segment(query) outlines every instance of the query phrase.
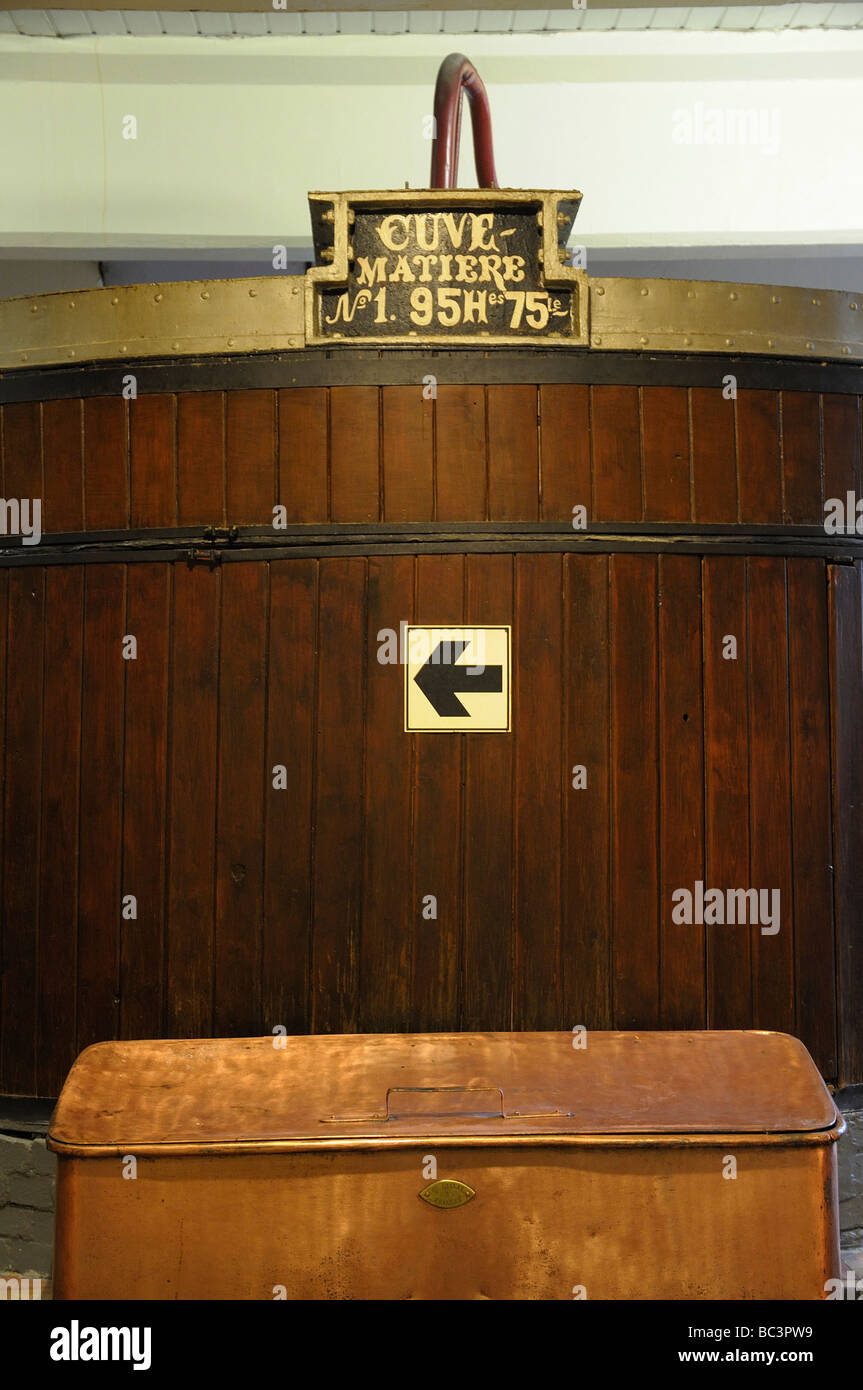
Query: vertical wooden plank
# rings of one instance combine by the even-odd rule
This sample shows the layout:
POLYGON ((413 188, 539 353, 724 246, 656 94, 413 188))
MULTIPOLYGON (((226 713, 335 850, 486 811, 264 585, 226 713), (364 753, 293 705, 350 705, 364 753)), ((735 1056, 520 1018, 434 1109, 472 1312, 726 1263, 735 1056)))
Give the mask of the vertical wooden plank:
POLYGON ((226 429, 226 504, 228 524, 245 525, 272 525, 276 486, 276 396, 272 390, 243 390, 227 392, 226 429))
POLYGON ((222 391, 207 392, 188 392, 177 395, 177 521, 179 526, 204 525, 224 525, 226 520, 225 437, 225 395, 222 391))
POLYGON ((748 586, 750 705, 750 880, 744 886, 768 892, 766 903, 773 904, 773 890, 779 891, 779 931, 774 920, 764 933, 763 924, 750 928, 753 945, 753 1026, 789 1032, 795 1031, 794 988, 794 911, 792 891, 788 687, 785 560, 750 556, 748 586))
POLYGON ((366 633, 366 560, 350 558, 320 561, 318 636, 319 653, 316 752, 313 945, 312 950, 312 1032, 352 1032, 357 1029, 357 965, 363 908, 363 818, 361 813, 364 779, 363 679, 366 633))
MULTIPOLYGON (((10 673, 10 666, 8 649, 9 581, 10 569, 0 567, 0 728, 4 734, 4 746, 0 759, 0 848, 0 905, 5 899, 7 852, 5 837, 5 797, 6 763, 5 749, 6 707, 10 673)), ((5 1060, 7 1045, 4 1039, 3 986, 2 973, 0 973, 0 1091, 10 1092, 11 1087, 6 1077, 5 1060)), ((8 935, 10 928, 4 912, 0 911, 0 962, 4 960, 8 947, 8 935)), ((0 409, 0 465, 2 465, 2 409, 0 409)))
POLYGON ((597 522, 641 521, 643 515, 640 422, 638 387, 601 385, 591 387, 593 500, 592 515, 597 522))
POLYGON ((239 562, 224 565, 222 577, 222 606, 219 687, 219 735, 216 870, 216 925, 214 947, 214 1030, 219 1035, 250 1035, 260 1030, 263 890, 263 812, 264 808, 266 649, 268 605, 268 568, 260 563, 239 562))
MULTIPOLYGON (((29 567, 9 572, 8 653, 8 678, 5 736, 5 847, 6 869, 3 898, 4 944, 2 984, 3 1050, 1 1069, 7 1091, 28 1095, 36 1094, 36 1050, 39 961, 38 923, 39 913, 39 850, 41 830, 42 713, 45 569, 29 567)), ((11 496, 22 496, 19 489, 9 489, 11 496)))
POLYGON ((489 516, 490 520, 537 520, 539 516, 538 406, 536 386, 519 385, 492 385, 487 388, 488 412, 488 448, 489 516))
POLYGON ((164 927, 167 719, 171 568, 161 563, 130 564, 127 577, 127 633, 137 640, 137 657, 126 661, 122 894, 136 897, 136 917, 124 916, 121 923, 120 988, 120 1036, 125 1038, 160 1037, 163 1017, 163 959, 164 927))
MULTIPOLYGON (((35 1088, 38 945, 38 878, 32 869, 37 860, 40 823, 41 716, 44 571, 36 569, 7 575, 9 610, 3 617, 7 691, 4 757, 0 761, 4 768, 6 829, 5 870, 0 926, 3 936, 0 1018, 3 1032, 0 1042, 0 1075, 7 1090, 32 1094, 35 1088)), ((0 443, 4 498, 30 501, 30 525, 35 519, 34 501, 43 497, 40 404, 28 402, 4 405, 0 443)), ((19 513, 18 526, 25 520, 19 513)))
POLYGON ((206 1037, 214 1032, 213 1009, 215 902, 215 854, 218 748, 218 703, 221 581, 224 569, 181 564, 174 567, 169 763, 168 774, 168 885, 165 942, 165 1026, 169 1036, 206 1037))
POLYGON ((280 1025, 290 1034, 310 1031, 309 967, 312 921, 312 815, 316 673, 317 560, 287 559, 270 565, 271 577, 267 711, 266 801, 263 957, 263 1026, 267 1032, 280 1025), (274 785, 274 768, 285 767, 286 788, 274 785))
POLYGON ((561 836, 561 799, 564 775, 561 741, 562 631, 562 556, 535 554, 517 556, 515 567, 515 655, 513 665, 513 724, 516 742, 516 943, 514 1025, 526 1029, 555 1029, 562 1025, 560 990, 561 836))
MULTIPOLYGON (((41 408, 38 402, 9 403, 3 407, 3 497, 9 499, 28 499, 32 502, 36 498, 42 499, 44 491, 41 436, 41 408)), ((43 509, 43 531, 45 526, 44 507, 43 509)))
POLYGON ((644 518, 648 521, 689 521, 691 516, 690 495, 690 451, 687 389, 682 387, 648 387, 641 387, 644 490, 645 503, 644 518))
POLYGON ((476 385, 439 385, 435 409, 436 519, 440 521, 484 521, 488 514, 486 440, 486 412, 485 387, 476 385))
POLYGON ((605 556, 569 555, 564 558, 565 645, 563 679, 565 738, 563 751, 565 828, 561 960, 563 1026, 602 1029, 612 1028, 612 926, 610 773, 609 558, 605 556))
POLYGON ((130 402, 131 524, 133 528, 168 527, 177 525, 177 459, 176 436, 176 398, 169 394, 141 396, 130 402))
POLYGON ((590 424, 590 399, 587 385, 541 385, 539 392, 541 432, 541 474, 542 520, 572 522, 574 506, 583 506, 589 522, 591 515, 590 424))
POLYGON ((852 491, 858 501, 861 496, 861 443, 860 400, 858 396, 826 394, 822 396, 823 483, 825 503, 829 498, 838 498, 845 504, 847 492, 852 491))
MULTIPOLYGON (((38 860, 41 809, 43 637, 44 625, 44 570, 30 569, 9 575, 7 696, 5 736, 5 873, 2 903, 3 950, 0 1001, 3 1029, 0 1041, 0 1072, 5 1090, 33 1095, 36 1086, 37 1062, 36 1044, 39 958, 38 925, 38 875, 33 869, 38 860)), ((1 442, 4 498, 28 505, 28 527, 35 525, 35 501, 44 497, 40 403, 29 402, 4 405, 1 442)), ((23 529, 25 519, 21 509, 17 518, 3 514, 4 527, 23 529)), ((46 525, 43 506, 40 529, 46 525)))
MULTIPOLYGON (((462 924, 462 832, 463 812, 462 779, 464 735, 420 733, 412 735, 415 750, 413 820, 414 869, 412 903, 414 922, 412 961, 412 1028, 418 1031, 444 1031, 456 1028, 459 1015, 459 983, 463 947, 462 924), (437 920, 422 919, 419 906, 426 895, 434 895, 437 901, 437 920)), ((436 626, 461 625, 464 593, 464 557, 460 555, 421 555, 416 562, 416 623, 436 626)))
POLYGON ((833 798, 833 833, 838 976, 839 1085, 859 1084, 863 1079, 863 873, 863 818, 859 812, 863 799, 863 722, 860 717, 863 686, 863 630, 861 626, 861 566, 830 565, 830 656, 833 798))
POLYGON ((659 562, 660 720, 660 1020, 662 1028, 687 1029, 706 1027, 707 1008, 705 990, 705 938, 703 925, 674 921, 672 893, 683 887, 692 892, 696 881, 704 878, 702 651, 701 608, 701 562, 697 556, 662 555, 659 562))
MULTIPOLYGON (((466 738, 466 768, 464 798, 464 994, 461 1026, 468 1031, 509 1030, 513 1027, 513 1000, 515 937, 513 911, 513 734, 475 733, 466 738)), ((479 626, 513 624, 513 558, 506 555, 475 555, 466 557, 466 624, 479 626)))
POLYGON ((83 424, 82 401, 74 400, 47 401, 43 404, 42 445, 42 532, 47 533, 81 532, 84 525, 83 500, 83 424))
POLYGON ((614 1026, 621 1029, 658 1027, 659 1019, 659 974, 657 800, 657 562, 654 556, 616 555, 611 560, 612 645, 613 860, 613 952, 614 1026))
POLYGON ((784 486, 784 521, 794 525, 822 525, 824 518, 822 492, 819 396, 816 392, 796 391, 783 391, 780 397, 781 439, 784 486))
POLYGON ((692 462, 693 520, 707 524, 734 523, 738 518, 738 496, 735 411, 733 399, 725 399, 721 387, 713 388, 693 388, 690 392, 690 417, 692 462))
POLYGON ((434 519, 434 479, 433 474, 434 452, 434 399, 424 399, 422 384, 418 381, 416 385, 383 387, 381 392, 382 408, 383 518, 386 522, 426 522, 434 519))
POLYGON ((360 998, 357 1027, 361 1032, 382 1032, 407 1029, 410 1017, 410 947, 415 922, 433 929, 435 924, 423 922, 419 904, 411 898, 411 736, 404 731, 404 668, 400 663, 379 663, 380 633, 388 629, 398 634, 401 622, 409 622, 413 606, 413 560, 411 556, 369 558, 366 654, 367 708, 366 713, 364 903, 359 959, 360 998))
POLYGON ((349 522, 378 521, 380 517, 379 387, 333 387, 330 392, 330 462, 331 518, 334 522, 349 522))
POLYGON ((837 1076, 836 1020, 836 949, 833 910, 833 864, 831 846, 831 777, 830 773, 828 625, 826 567, 821 559, 793 559, 788 562, 789 608, 789 663, 791 738, 792 846, 796 1001, 796 1031, 807 1046, 824 1077, 833 1078, 837 1076))
POLYGON ((78 1051, 95 1042, 117 1037, 121 895, 124 663, 121 642, 126 631, 126 565, 100 564, 85 568, 84 655, 81 756, 81 782, 78 911, 78 1051))
POLYGON ((85 529, 98 531, 126 528, 130 525, 130 493, 127 402, 119 393, 115 396, 86 399, 83 403, 84 439, 85 529))
POLYGON ((278 408, 278 502, 286 508, 288 523, 325 523, 328 519, 328 432, 327 411, 328 395, 325 387, 283 389, 277 392, 278 408))
POLYGON ((42 836, 39 854, 39 984, 37 1050, 37 1094, 57 1096, 76 1054, 76 970, 79 781, 80 777, 84 566, 51 566, 45 570, 45 619, 42 793, 42 836))
POLYGON ((737 439, 739 491, 739 521, 746 523, 780 524, 783 515, 779 442, 778 393, 772 390, 740 390, 735 404, 737 439))
MULTIPOLYGON (((702 564, 705 752, 705 891, 750 886, 749 843, 748 708, 747 572, 745 558, 707 557, 702 564), (733 650, 729 637, 736 641, 736 659, 722 655, 733 650)), ((748 928, 706 925, 709 1028, 745 1028, 752 1027, 751 940, 748 928)))

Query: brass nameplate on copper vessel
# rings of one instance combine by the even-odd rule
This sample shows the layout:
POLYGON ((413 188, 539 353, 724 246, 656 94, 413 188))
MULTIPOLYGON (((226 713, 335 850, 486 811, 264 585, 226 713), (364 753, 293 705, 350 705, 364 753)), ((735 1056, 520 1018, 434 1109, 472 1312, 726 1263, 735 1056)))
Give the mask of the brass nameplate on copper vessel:
POLYGON ((417 1194, 427 1203, 439 1209, 449 1210, 465 1205, 476 1196, 475 1190, 461 1181, 449 1179, 440 1179, 421 1191, 417 1194))
POLYGON ((308 273, 307 341, 407 343, 430 340, 451 343, 504 342, 586 343, 586 286, 583 273, 570 266, 565 247, 580 194, 522 194, 516 191, 436 191, 380 195, 383 205, 371 195, 332 195, 328 205, 321 194, 310 196, 318 267, 308 273))

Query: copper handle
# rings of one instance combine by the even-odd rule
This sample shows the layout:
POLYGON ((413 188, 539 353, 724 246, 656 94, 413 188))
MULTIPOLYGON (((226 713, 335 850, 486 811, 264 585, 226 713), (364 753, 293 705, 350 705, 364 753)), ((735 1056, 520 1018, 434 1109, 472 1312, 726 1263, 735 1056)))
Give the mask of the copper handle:
POLYGON ((431 189, 455 188, 457 184, 462 98, 467 93, 470 108, 477 180, 481 188, 498 188, 494 161, 490 110, 485 87, 475 67, 465 55, 453 52, 444 59, 438 72, 434 101, 435 137, 432 146, 430 184, 431 189))
POLYGON ((410 1117, 436 1118, 458 1116, 473 1118, 505 1118, 503 1089, 498 1086, 446 1086, 442 1087, 389 1087, 386 1093, 386 1120, 410 1117), (390 1096, 398 1094, 429 1095, 451 1094, 454 1093, 471 1095, 494 1093, 499 1099, 499 1109, 495 1111, 445 1110, 410 1110, 397 1114, 390 1110, 390 1096))

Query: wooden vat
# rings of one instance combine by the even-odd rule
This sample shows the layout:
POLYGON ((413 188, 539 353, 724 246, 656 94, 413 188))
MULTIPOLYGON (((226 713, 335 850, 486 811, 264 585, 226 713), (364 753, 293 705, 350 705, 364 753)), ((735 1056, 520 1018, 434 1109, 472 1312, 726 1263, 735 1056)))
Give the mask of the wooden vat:
POLYGON ((575 1049, 571 1033, 345 1036, 269 1039, 101 1044, 84 1053, 71 1072, 52 1122, 50 1145, 58 1154, 55 1299, 823 1299, 840 1272, 835 1142, 843 1127, 831 1098, 799 1041, 772 1033, 598 1033, 575 1049))
MULTIPOLYGON (((0 1087, 7 1092, 54 1096, 79 1050, 103 1039, 381 1031, 758 1028, 798 1034, 830 1082, 863 1082, 863 777, 860 536, 825 532, 825 502, 861 495, 861 346, 854 297, 683 282, 595 280, 573 271, 584 340, 451 343, 432 331, 398 344, 321 341, 306 308, 317 281, 261 280, 54 295, 0 305, 3 497, 42 497, 40 546, 5 538, 0 561, 3 680, 3 955, 0 1087), (512 732, 430 735, 404 732, 404 668, 379 662, 380 634, 404 624, 502 624, 512 627, 512 732), (781 929, 674 921, 673 893, 697 887, 780 892, 781 929)), ((381 194, 382 198, 483 200, 503 194, 381 194)))

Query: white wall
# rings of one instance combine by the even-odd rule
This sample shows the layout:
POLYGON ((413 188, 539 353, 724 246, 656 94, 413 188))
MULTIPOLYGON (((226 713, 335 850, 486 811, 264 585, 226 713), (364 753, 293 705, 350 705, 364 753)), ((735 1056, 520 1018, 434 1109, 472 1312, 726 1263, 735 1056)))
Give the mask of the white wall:
MULTIPOLYGON (((264 39, 0 39, 0 256, 49 250, 102 260, 110 248, 186 249, 308 243, 307 189, 426 186, 430 150, 422 131, 440 58, 453 47, 465 46, 486 81, 492 105, 499 177, 510 187, 580 188, 585 195, 574 238, 594 247, 863 245, 863 161, 860 157, 860 115, 863 110, 863 33, 813 30, 776 33, 581 33, 558 35, 264 39), (701 112, 763 111, 765 144, 679 144, 672 137, 675 110, 701 112), (125 115, 137 117, 138 139, 121 138, 125 115)), ((466 127, 460 182, 475 182, 466 127)))

